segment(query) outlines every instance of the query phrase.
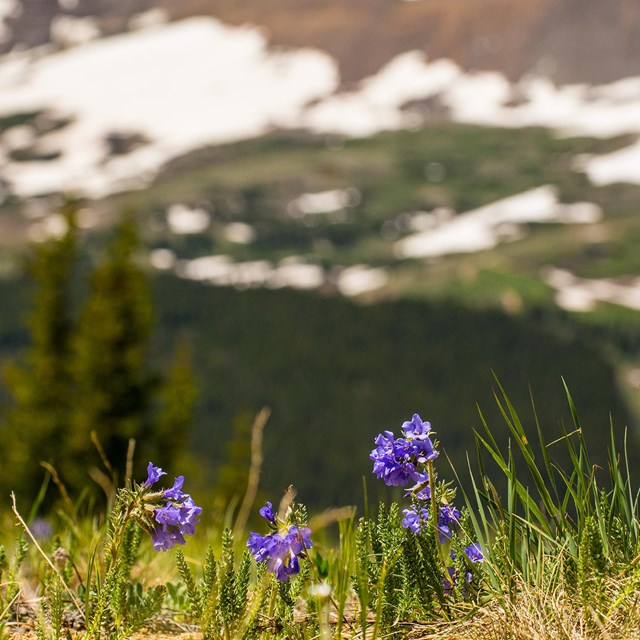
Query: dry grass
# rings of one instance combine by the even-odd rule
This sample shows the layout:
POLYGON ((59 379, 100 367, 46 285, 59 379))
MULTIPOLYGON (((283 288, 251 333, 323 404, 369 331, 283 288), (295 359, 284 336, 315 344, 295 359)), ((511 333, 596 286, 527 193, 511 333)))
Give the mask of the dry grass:
MULTIPOLYGON (((495 598, 483 607, 475 609, 468 605, 469 609, 454 621, 430 622, 414 625, 403 637, 412 640, 640 640, 639 608, 640 600, 640 590, 632 588, 630 583, 623 580, 607 584, 605 599, 609 602, 618 602, 611 612, 598 614, 593 606, 584 606, 580 597, 559 588, 552 592, 546 592, 519 585, 519 590, 512 603, 495 598)), ((151 629, 132 635, 130 640, 200 640, 202 633, 181 629, 177 626, 172 629, 151 629)), ((28 639, 36 638, 33 622, 6 625, 7 640, 28 639)), ((343 638, 363 637, 357 633, 357 616, 349 615, 354 627, 347 625, 343 628, 343 638)), ((81 639, 84 632, 72 632, 73 639, 81 639)), ((297 624, 304 624, 304 616, 297 624)), ((374 626, 371 618, 370 629, 374 626)))
POLYGON ((409 637, 413 640, 626 640, 640 640, 639 610, 640 591, 628 589, 629 584, 623 581, 611 582, 607 586, 606 599, 611 602, 620 601, 613 611, 598 614, 593 606, 585 606, 577 594, 571 594, 561 588, 549 593, 520 586, 520 590, 512 602, 501 602, 495 599, 462 621, 417 625, 409 637))

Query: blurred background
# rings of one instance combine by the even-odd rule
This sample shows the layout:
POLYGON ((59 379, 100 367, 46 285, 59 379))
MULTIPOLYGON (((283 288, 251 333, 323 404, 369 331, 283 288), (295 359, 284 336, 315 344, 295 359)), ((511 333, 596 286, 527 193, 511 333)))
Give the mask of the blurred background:
POLYGON ((141 479, 148 460, 182 474, 222 509, 237 507, 247 484, 252 424, 263 406, 272 410, 264 434, 260 495, 275 500, 290 483, 311 508, 363 503, 363 475, 370 500, 378 495, 368 456, 377 432, 395 430, 416 411, 431 422, 444 448, 460 471, 474 455, 473 430, 482 428, 477 406, 500 438, 505 432, 491 396, 498 377, 530 429, 539 426, 551 441, 572 429, 561 377, 565 377, 583 421, 584 431, 604 463, 610 420, 621 439, 626 434, 632 461, 640 458, 640 8, 637 0, 206 0, 0 0, 0 428, 4 454, 0 470, 1 503, 13 489, 30 501, 48 484, 45 502, 54 500, 63 484, 74 495, 91 496, 125 474, 130 439, 135 439, 134 472, 141 479))

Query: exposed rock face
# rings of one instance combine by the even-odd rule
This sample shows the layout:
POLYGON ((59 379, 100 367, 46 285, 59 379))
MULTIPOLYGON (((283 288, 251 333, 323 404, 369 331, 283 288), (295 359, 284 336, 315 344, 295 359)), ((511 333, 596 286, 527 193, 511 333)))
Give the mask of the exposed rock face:
POLYGON ((264 27, 273 43, 286 46, 312 46, 325 51, 338 60, 343 82, 348 85, 374 73, 395 56, 405 51, 416 49, 425 51, 431 59, 444 57, 453 59, 467 70, 498 70, 514 81, 529 73, 545 75, 562 84, 578 82, 603 83, 640 73, 640 4, 635 0, 449 0, 348 0, 241 0, 74 0, 3 0, 18 5, 4 16, 4 40, 0 42, 0 53, 19 47, 33 47, 51 42, 53 22, 56 16, 93 17, 102 35, 109 35, 130 29, 132 17, 155 8, 164 9, 172 20, 198 15, 212 15, 230 24, 252 24, 264 27))

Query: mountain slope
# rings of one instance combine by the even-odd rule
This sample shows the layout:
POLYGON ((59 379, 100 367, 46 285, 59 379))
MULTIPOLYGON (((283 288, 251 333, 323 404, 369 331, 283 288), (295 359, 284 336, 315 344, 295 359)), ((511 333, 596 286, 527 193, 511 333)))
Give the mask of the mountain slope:
POLYGON ((476 0, 420 0, 412 2, 397 0, 280 0, 184 0, 178 3, 173 0, 22 0, 5 20, 10 33, 0 45, 0 54, 14 47, 30 47, 51 42, 53 20, 62 15, 80 18, 92 18, 103 36, 128 30, 131 17, 154 8, 164 10, 172 20, 199 15, 210 15, 232 25, 252 24, 264 28, 273 44, 291 47, 316 47, 336 58, 344 83, 354 82, 374 73, 398 54, 414 49, 425 51, 430 59, 450 58, 467 70, 497 70, 514 81, 529 73, 545 74, 560 83, 603 83, 639 73, 640 45, 640 5, 634 0, 476 0))

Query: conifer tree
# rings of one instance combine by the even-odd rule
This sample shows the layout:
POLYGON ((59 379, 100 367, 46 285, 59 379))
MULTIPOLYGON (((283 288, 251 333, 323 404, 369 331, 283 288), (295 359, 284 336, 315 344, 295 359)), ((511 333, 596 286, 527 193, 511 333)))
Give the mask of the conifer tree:
POLYGON ((70 367, 71 340, 73 331, 70 298, 71 279, 77 255, 77 239, 74 204, 70 202, 63 209, 68 231, 61 237, 49 240, 37 247, 27 266, 27 273, 35 282, 33 309, 28 321, 31 343, 22 361, 8 365, 4 372, 5 383, 13 402, 3 425, 3 441, 9 453, 3 461, 2 488, 33 497, 45 473, 38 463, 45 460, 57 467, 68 459, 65 444, 69 435, 70 410, 72 405, 73 385, 70 367))
POLYGON ((0 429, 8 451, 0 478, 0 490, 13 491, 25 498, 34 498, 45 476, 40 461, 52 464, 62 481, 75 495, 85 488, 94 493, 95 467, 101 468, 100 455, 104 455, 114 476, 108 481, 119 482, 123 480, 129 441, 135 439, 136 475, 142 474, 149 459, 169 468, 185 447, 197 393, 186 347, 179 348, 167 379, 149 367, 153 314, 147 276, 135 260, 139 242, 135 226, 129 219, 118 228, 106 251, 91 273, 88 299, 75 320, 70 293, 78 243, 73 208, 70 204, 65 211, 69 229, 63 237, 38 246, 29 265, 29 273, 35 281, 33 312, 29 320, 31 344, 22 361, 6 367, 5 377, 12 404, 0 429), (102 452, 96 448, 92 432, 96 434, 102 452))
POLYGON ((114 469, 124 469, 129 439, 134 438, 138 442, 137 461, 143 465, 144 444, 152 438, 152 426, 150 418, 151 401, 156 381, 148 371, 147 361, 152 322, 152 309, 150 295, 145 274, 134 260, 139 242, 134 224, 127 220, 120 227, 108 247, 105 259, 95 267, 91 277, 89 298, 80 316, 73 346, 73 373, 76 384, 77 396, 72 418, 73 429, 71 447, 79 455, 86 453, 91 445, 91 432, 95 431, 108 460, 114 469))
POLYGON ((157 395, 157 404, 154 420, 154 436, 153 440, 154 450, 148 446, 149 457, 168 467, 173 460, 187 447, 189 430, 193 417, 194 406, 198 396, 198 392, 193 369, 191 351, 187 343, 183 341, 178 346, 174 355, 170 370, 160 385, 157 395))

